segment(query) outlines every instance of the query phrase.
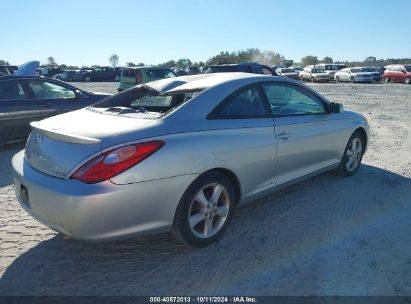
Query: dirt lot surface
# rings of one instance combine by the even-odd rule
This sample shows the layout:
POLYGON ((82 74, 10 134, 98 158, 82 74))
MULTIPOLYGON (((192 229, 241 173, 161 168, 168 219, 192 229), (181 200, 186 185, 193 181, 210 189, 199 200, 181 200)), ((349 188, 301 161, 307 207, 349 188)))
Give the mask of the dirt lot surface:
MULTIPOLYGON (((341 178, 325 174, 287 189, 238 210, 227 232, 218 243, 203 249, 192 249, 181 245, 168 235, 133 240, 94 244, 63 240, 61 236, 32 219, 15 201, 10 170, 10 159, 22 146, 8 146, 0 151, 0 295, 185 295, 241 294, 252 295, 411 295, 411 85, 395 84, 309 84, 331 100, 344 103, 345 107, 361 112, 369 119, 372 135, 369 148, 358 174, 350 178, 341 178)), ((115 92, 116 86, 112 83, 89 83, 77 85, 87 90, 115 92)))

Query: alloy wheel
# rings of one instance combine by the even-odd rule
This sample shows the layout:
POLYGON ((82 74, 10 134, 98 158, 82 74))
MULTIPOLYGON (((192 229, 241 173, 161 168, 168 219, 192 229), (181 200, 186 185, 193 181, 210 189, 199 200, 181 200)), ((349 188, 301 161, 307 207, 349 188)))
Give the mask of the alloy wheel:
POLYGON ((218 183, 213 183, 205 186, 197 193, 191 203, 188 216, 188 220, 190 228, 193 234, 199 238, 209 238, 217 234, 223 226, 229 213, 230 205, 230 200, 227 189, 222 185, 218 183))
POLYGON ((352 172, 356 170, 356 169, 359 165, 361 161, 362 155, 362 144, 361 140, 357 137, 354 137, 348 147, 346 154, 347 155, 346 160, 346 169, 350 172, 352 172))

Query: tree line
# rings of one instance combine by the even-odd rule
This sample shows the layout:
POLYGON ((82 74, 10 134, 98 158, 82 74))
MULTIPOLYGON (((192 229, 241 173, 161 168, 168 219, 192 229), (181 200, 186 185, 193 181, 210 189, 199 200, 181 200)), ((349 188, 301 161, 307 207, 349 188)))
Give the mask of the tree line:
MULTIPOLYGON (((292 65, 304 67, 308 65, 314 65, 320 63, 342 63, 348 66, 385 66, 391 64, 404 64, 411 63, 411 58, 398 58, 378 59, 374 56, 370 56, 361 61, 334 61, 331 57, 327 56, 321 59, 317 56, 311 55, 304 56, 299 62, 294 62, 285 58, 284 56, 274 51, 268 50, 261 50, 257 48, 249 48, 249 49, 230 52, 224 50, 205 61, 193 61, 188 58, 183 58, 176 60, 171 60, 151 66, 166 67, 174 67, 185 68, 188 66, 207 66, 219 64, 224 64, 244 62, 249 61, 256 62, 270 66, 286 65, 287 67, 292 65)), ((45 62, 40 65, 40 67, 60 67, 64 69, 72 69, 89 68, 89 66, 82 66, 82 67, 57 63, 54 57, 47 57, 45 62)), ((119 55, 113 54, 107 59, 111 66, 116 67, 119 61, 119 55)), ((146 64, 141 62, 135 63, 130 61, 126 63, 126 66, 133 67, 145 66, 146 64)), ((5 60, 0 60, 0 65, 7 65, 10 63, 5 60)), ((92 65, 91 68, 98 67, 98 65, 92 65)))

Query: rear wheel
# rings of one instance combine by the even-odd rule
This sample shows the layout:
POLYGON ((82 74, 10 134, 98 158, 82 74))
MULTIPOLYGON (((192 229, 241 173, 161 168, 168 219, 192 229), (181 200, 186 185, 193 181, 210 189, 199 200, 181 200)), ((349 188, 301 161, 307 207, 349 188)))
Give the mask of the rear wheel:
POLYGON ((404 82, 406 84, 410 84, 411 82, 410 78, 409 77, 405 77, 404 82))
POLYGON ((86 82, 90 82, 91 81, 91 77, 90 76, 86 76, 85 79, 86 82))
POLYGON ((56 79, 60 81, 63 79, 59 76, 57 76, 56 79))
POLYGON ((345 149, 343 157, 339 166, 336 170, 336 173, 341 176, 350 176, 356 173, 361 163, 365 145, 364 140, 360 132, 356 130, 350 138, 345 149))
POLYGON ((389 78, 386 76, 383 78, 385 83, 388 83, 389 82, 389 78))
POLYGON ((233 186, 228 178, 224 175, 220 173, 211 171, 202 175, 193 182, 185 192, 177 208, 172 229, 172 234, 180 241, 194 247, 204 247, 216 241, 224 232, 232 217, 235 205, 236 198, 233 186))
POLYGON ((70 77, 69 76, 68 81, 72 82, 74 80, 72 79, 74 78, 70 77))
POLYGON ((352 83, 356 82, 355 81, 354 77, 350 77, 350 82, 352 83))
POLYGON ((336 79, 336 82, 340 82, 340 80, 338 76, 334 79, 336 79))
POLYGON ((315 82, 315 81, 314 77, 311 77, 311 82, 315 82))

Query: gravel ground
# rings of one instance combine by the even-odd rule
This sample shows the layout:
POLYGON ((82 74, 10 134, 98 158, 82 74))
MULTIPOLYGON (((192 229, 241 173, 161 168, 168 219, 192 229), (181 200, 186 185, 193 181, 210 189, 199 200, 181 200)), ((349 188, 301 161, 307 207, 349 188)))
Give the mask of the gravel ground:
MULTIPOLYGON (((325 174, 282 191, 238 210, 227 232, 218 243, 203 249, 192 249, 181 245, 168 235, 133 240, 94 244, 63 240, 61 236, 35 221, 23 211, 15 200, 10 171, 10 159, 22 146, 9 146, 0 150, 0 295, 187 295, 237 294, 258 295, 411 295, 411 159, 410 116, 411 86, 399 84, 331 84, 309 84, 331 100, 344 103, 345 107, 364 113, 369 120, 372 131, 370 146, 358 174, 350 178, 341 178, 325 174)), ((115 92, 116 83, 78 83, 79 87, 93 91, 115 92)))

